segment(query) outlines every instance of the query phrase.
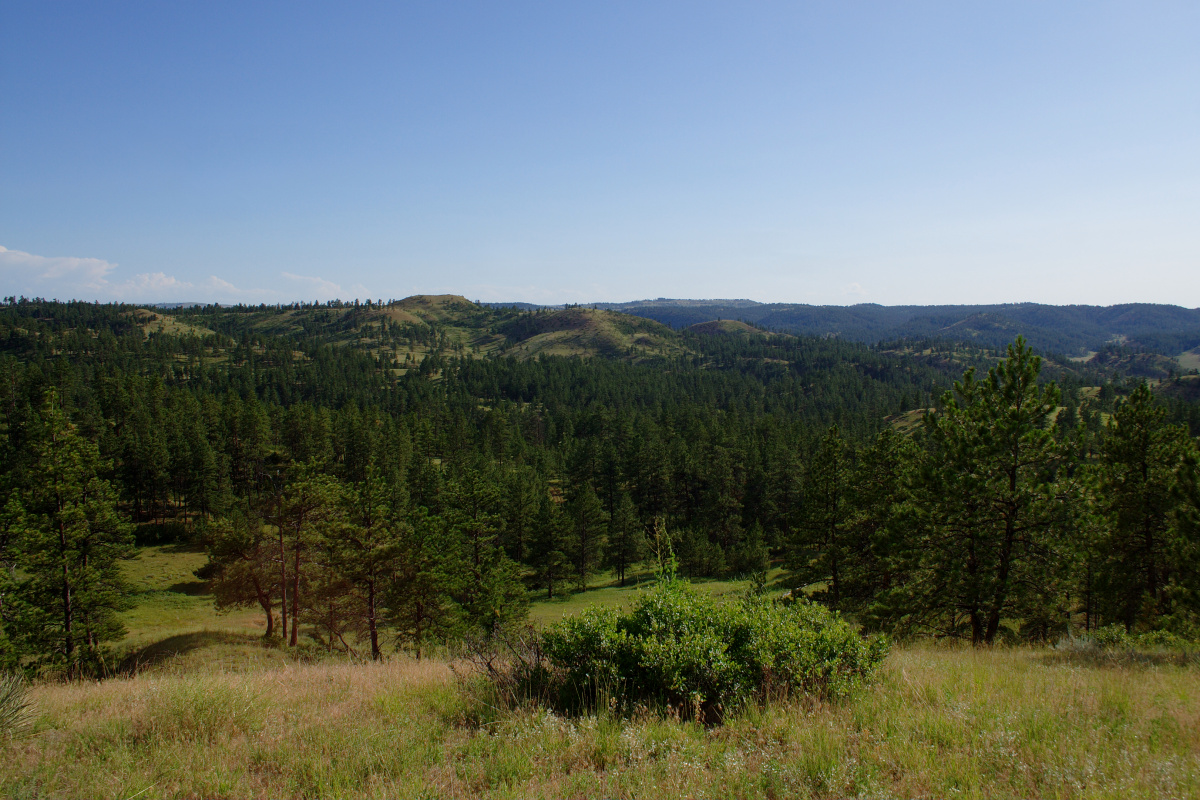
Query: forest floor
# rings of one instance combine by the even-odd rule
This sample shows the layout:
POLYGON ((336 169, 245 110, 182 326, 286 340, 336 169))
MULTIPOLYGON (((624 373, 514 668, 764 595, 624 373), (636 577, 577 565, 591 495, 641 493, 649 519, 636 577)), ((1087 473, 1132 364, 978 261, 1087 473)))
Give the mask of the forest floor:
MULTIPOLYGON (((414 660, 398 656, 378 664, 361 664, 306 648, 297 654, 261 642, 262 618, 246 611, 218 616, 191 573, 204 557, 185 546, 146 547, 127 567, 141 590, 139 607, 126 614, 138 667, 101 683, 40 683, 31 688, 36 717, 29 737, 0 744, 0 797, 189 797, 457 797, 820 798, 862 797, 1065 798, 1200 797, 1200 668, 1165 664, 1091 663, 1050 649, 899 646, 888 657, 875 684, 836 704, 796 698, 747 708, 709 729, 656 712, 622 719, 607 714, 571 719, 540 709, 496 709, 478 683, 443 659, 414 660)), ((594 603, 623 604, 637 588, 603 585, 569 597, 534 604, 530 617, 540 625, 594 603)), ((740 591, 737 583, 700 583, 706 591, 740 591)))

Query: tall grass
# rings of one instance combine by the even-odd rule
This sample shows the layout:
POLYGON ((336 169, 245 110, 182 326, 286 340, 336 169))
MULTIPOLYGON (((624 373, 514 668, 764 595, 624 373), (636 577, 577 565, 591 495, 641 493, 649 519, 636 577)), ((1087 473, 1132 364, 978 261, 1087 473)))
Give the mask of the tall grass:
POLYGON ((1116 664, 1099 668, 1064 662, 1051 652, 1023 649, 986 651, 901 647, 887 658, 879 683, 836 703, 808 701, 750 706, 722 726, 706 728, 647 711, 623 719, 604 712, 571 720, 537 709, 511 712, 479 707, 458 689, 446 662, 397 660, 382 664, 279 664, 241 671, 160 672, 91 684, 46 684, 30 688, 40 714, 31 738, 0 744, 0 795, 14 796, 155 797, 813 797, 1115 798, 1200 796, 1200 671, 1193 666, 1116 664))

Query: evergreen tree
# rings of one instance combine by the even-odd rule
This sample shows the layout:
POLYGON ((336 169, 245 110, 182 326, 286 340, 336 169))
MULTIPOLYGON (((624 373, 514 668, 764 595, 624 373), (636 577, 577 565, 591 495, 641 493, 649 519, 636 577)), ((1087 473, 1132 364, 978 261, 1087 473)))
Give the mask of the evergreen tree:
POLYGON ((907 489, 920 453, 911 439, 890 429, 882 432, 870 446, 860 450, 850 482, 853 498, 853 507, 842 537, 844 557, 841 571, 840 604, 843 609, 859 614, 864 623, 875 627, 880 624, 879 613, 895 583, 896 560, 911 532, 907 525, 909 517, 906 513, 907 489))
POLYGON ((589 578, 599 570, 604 552, 607 517, 595 492, 589 484, 585 483, 574 491, 574 495, 568 502, 565 510, 570 532, 570 555, 576 582, 580 589, 585 589, 589 578))
POLYGON ((331 476, 317 472, 312 465, 302 465, 276 496, 271 519, 277 531, 277 537, 282 635, 291 647, 298 645, 300 612, 303 605, 302 593, 307 589, 312 569, 312 556, 319 550, 330 528, 341 523, 344 488, 331 476))
POLYGON ((546 492, 540 499, 538 512, 534 527, 531 558, 539 585, 546 588, 548 598, 553 598, 557 587, 564 594, 571 570, 568 524, 557 502, 546 492))
POLYGON ((1168 583, 1164 588, 1165 613, 1160 626, 1192 640, 1200 639, 1200 451, 1193 445, 1186 454, 1179 468, 1175 491, 1178 502, 1174 510, 1166 556, 1173 567, 1168 583))
POLYGON ((628 494, 621 492, 608 523, 606 565, 616 571, 621 586, 625 585, 627 572, 646 558, 647 550, 646 536, 643 525, 637 516, 637 510, 628 494))
POLYGON ((852 452, 835 425, 827 431, 809 462, 805 475, 804 498, 796 514, 797 522, 788 563, 801 586, 819 582, 826 586, 821 595, 831 607, 838 608, 842 602, 843 572, 851 554, 847 552, 850 544, 848 530, 855 506, 852 484, 854 466, 852 452))
POLYGON ((14 494, 9 507, 18 542, 16 599, 23 612, 16 627, 26 649, 39 663, 61 666, 68 677, 78 677, 94 669, 104 670, 102 643, 119 639, 125 632, 117 613, 129 607, 129 590, 120 570, 120 560, 132 554, 132 526, 117 512, 115 490, 100 474, 109 467, 101 461, 96 444, 79 435, 51 391, 42 405, 27 485, 14 494))
POLYGON ((385 589, 394 580, 399 564, 406 525, 398 509, 391 505, 391 490, 372 461, 368 463, 364 480, 346 493, 347 508, 345 524, 334 531, 329 545, 331 569, 344 580, 346 593, 350 595, 357 610, 357 625, 348 627, 362 629, 370 646, 372 659, 379 660, 382 656, 380 637, 385 589))
POLYGON ((984 381, 976 381, 972 367, 943 399, 941 409, 926 415, 927 449, 913 490, 913 504, 918 515, 916 535, 906 543, 899 623, 905 626, 957 635, 964 631, 974 644, 993 643, 1028 591, 1047 584, 1059 562, 1065 510, 1060 488, 1053 481, 1063 452, 1047 427, 1048 417, 1057 406, 1059 394, 1054 384, 1039 385, 1040 360, 1019 336, 1004 362, 990 369, 984 381))
POLYGON ((1130 631, 1138 624, 1153 627, 1158 617, 1167 611, 1166 587, 1171 583, 1176 566, 1170 555, 1173 513, 1180 496, 1172 489, 1192 444, 1186 430, 1166 423, 1166 409, 1156 405, 1150 388, 1142 383, 1123 401, 1117 403, 1102 438, 1095 478, 1094 502, 1102 521, 1097 545, 1098 559, 1094 584, 1102 617, 1122 623, 1130 631))
POLYGON ((262 609, 265 617, 264 636, 270 638, 275 631, 274 597, 280 592, 279 579, 280 573, 276 562, 279 556, 266 525, 256 509, 244 503, 221 518, 207 523, 203 529, 203 538, 209 561, 194 574, 209 582, 217 611, 256 605, 262 609))
POLYGON ((461 631, 462 614, 453 598, 456 582, 453 568, 454 557, 446 552, 444 526, 439 519, 431 517, 423 506, 413 510, 409 522, 401 526, 400 559, 385 597, 390 623, 396 633, 398 644, 411 650, 417 659, 421 659, 432 644, 445 640, 461 631))

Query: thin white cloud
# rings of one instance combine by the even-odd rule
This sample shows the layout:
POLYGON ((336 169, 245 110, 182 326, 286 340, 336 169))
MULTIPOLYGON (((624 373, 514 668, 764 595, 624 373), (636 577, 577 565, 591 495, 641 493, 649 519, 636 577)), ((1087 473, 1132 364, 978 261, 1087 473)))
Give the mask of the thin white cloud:
POLYGON ((153 300, 168 294, 173 295, 181 291, 193 289, 193 284, 167 275, 162 272, 140 274, 112 287, 117 296, 125 298, 153 300))
POLYGON ((46 257, 0 246, 0 272, 6 286, 20 282, 29 285, 51 282, 94 290, 103 290, 107 284, 107 276, 116 269, 117 264, 96 258, 66 257, 46 257))
POLYGON ((206 280, 188 281, 161 271, 122 275, 117 263, 98 258, 78 257, 48 257, 0 246, 0 296, 18 295, 63 300, 92 300, 140 303, 169 302, 267 303, 362 298, 372 297, 376 294, 362 283, 346 286, 322 277, 280 272, 281 279, 270 288, 245 288, 216 275, 210 275, 206 280))
POLYGON ((97 258, 63 257, 46 257, 0 246, 0 294, 67 300, 93 300, 141 303, 151 302, 276 302, 284 299, 284 293, 266 289, 245 289, 214 275, 197 284, 160 271, 141 273, 120 280, 118 264, 97 258))
POLYGON ((307 285, 318 299, 338 299, 342 293, 342 287, 338 284, 317 276, 304 276, 286 272, 281 272, 282 277, 307 285))
POLYGON ((205 302, 234 303, 247 303, 262 302, 273 303, 282 301, 281 293, 273 290, 257 288, 243 288, 215 275, 210 275, 207 281, 200 285, 202 289, 200 300, 205 302))
MULTIPOLYGON (((463 295, 472 300, 481 300, 485 302, 504 302, 513 301, 552 305, 565 303, 612 302, 614 294, 594 284, 585 290, 568 289, 530 284, 521 285, 511 284, 472 284, 464 287, 421 288, 413 287, 411 291, 415 294, 435 294, 442 293, 463 295)), ((629 299, 623 297, 619 300, 629 299)))

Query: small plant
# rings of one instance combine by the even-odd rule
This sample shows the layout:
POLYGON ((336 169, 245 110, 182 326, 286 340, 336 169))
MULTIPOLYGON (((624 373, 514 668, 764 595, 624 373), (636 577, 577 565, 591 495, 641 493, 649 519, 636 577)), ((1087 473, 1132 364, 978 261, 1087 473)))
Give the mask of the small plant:
POLYGON ((17 739, 28 735, 31 728, 33 717, 32 705, 28 695, 28 687, 22 676, 16 673, 0 673, 0 739, 17 739))

